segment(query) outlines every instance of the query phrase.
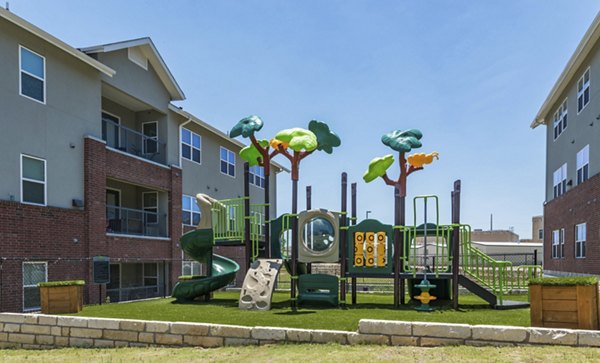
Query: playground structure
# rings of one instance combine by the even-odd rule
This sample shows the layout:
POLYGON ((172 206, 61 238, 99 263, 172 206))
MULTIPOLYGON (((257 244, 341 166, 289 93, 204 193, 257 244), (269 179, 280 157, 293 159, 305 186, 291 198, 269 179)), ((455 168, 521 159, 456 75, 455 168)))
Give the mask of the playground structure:
POLYGON ((392 154, 373 159, 363 179, 368 182, 380 177, 395 190, 396 217, 393 225, 370 219, 358 222, 356 216, 356 183, 352 185, 351 217, 347 207, 347 175, 343 172, 341 184, 341 210, 337 212, 310 208, 310 189, 307 190, 307 211, 297 212, 297 187, 299 162, 316 149, 331 152, 332 145, 339 146, 339 139, 323 122, 311 121, 309 130, 297 129, 283 130, 270 142, 254 139, 254 132, 260 130, 263 121, 253 116, 242 120, 232 130, 231 136, 241 135, 251 138, 252 144, 239 153, 245 160, 245 197, 218 201, 199 196, 198 200, 202 210, 201 226, 182 237, 182 247, 188 255, 212 267, 207 276, 180 282, 174 289, 173 296, 183 300, 206 295, 232 281, 238 269, 208 252, 208 243, 243 245, 246 251, 243 269, 246 275, 241 291, 239 305, 241 309, 269 310, 277 275, 283 266, 289 271, 291 278, 290 300, 292 309, 305 302, 325 302, 334 306, 346 304, 346 289, 350 286, 352 305, 357 301, 356 279, 361 277, 394 279, 394 307, 404 303, 407 285, 411 297, 422 302, 422 310, 428 311, 428 301, 452 301, 454 307, 458 309, 458 285, 463 286, 498 309, 529 306, 528 304, 508 301, 503 297, 515 289, 527 288, 527 279, 542 272, 538 266, 521 266, 513 268, 511 262, 497 261, 479 251, 471 242, 470 226, 460 223, 460 181, 456 181, 451 195, 452 203, 451 224, 439 224, 438 198, 434 196, 420 196, 413 199, 414 219, 412 226, 404 223, 404 202, 407 176, 439 157, 437 153, 404 155, 413 148, 420 147, 421 132, 417 130, 397 131, 384 135, 382 142, 399 152, 400 176, 395 182, 388 177, 386 171, 394 162, 392 154), (273 220, 269 220, 268 185, 265 186, 265 204, 250 204, 248 173, 249 166, 263 164, 267 181, 267 163, 278 153, 284 154, 292 163, 293 194, 292 199, 292 213, 284 214, 273 220), (311 273, 313 263, 340 263, 340 276, 311 273), (424 203, 424 222, 417 225, 417 202, 424 203), (435 206, 435 224, 428 221, 427 202, 435 206), (286 152, 293 144, 293 154, 286 152))

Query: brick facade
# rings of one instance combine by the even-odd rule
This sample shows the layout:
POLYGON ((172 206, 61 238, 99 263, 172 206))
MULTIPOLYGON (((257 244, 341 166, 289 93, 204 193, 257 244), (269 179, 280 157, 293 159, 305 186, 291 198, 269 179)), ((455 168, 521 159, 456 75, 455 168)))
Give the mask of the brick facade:
POLYGON ((171 289, 181 272, 181 254, 178 242, 182 232, 181 212, 182 172, 177 166, 161 167, 108 149, 103 141, 86 137, 84 143, 84 209, 71 209, 28 205, 10 201, 0 201, 0 244, 2 253, 0 257, 0 311, 21 312, 23 307, 23 283, 22 264, 26 261, 44 261, 48 263, 48 281, 80 279, 87 282, 85 298, 86 303, 94 303, 106 297, 105 289, 100 293, 97 285, 92 284, 92 256, 106 255, 116 262, 165 262, 169 266, 167 292, 171 289), (106 206, 106 183, 108 177, 168 193, 168 220, 169 238, 150 238, 107 235, 106 206))
POLYGON ((550 272, 558 272, 562 274, 589 274, 600 275, 600 174, 596 174, 581 185, 574 187, 564 194, 548 202, 544 207, 544 269, 550 272), (575 258, 575 226, 582 223, 586 223, 586 258, 575 258), (552 259, 552 231, 565 228, 564 259, 552 259))

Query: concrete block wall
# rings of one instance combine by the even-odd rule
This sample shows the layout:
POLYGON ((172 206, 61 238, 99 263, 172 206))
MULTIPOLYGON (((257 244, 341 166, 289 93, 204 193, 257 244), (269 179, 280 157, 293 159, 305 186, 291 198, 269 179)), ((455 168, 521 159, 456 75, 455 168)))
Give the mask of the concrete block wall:
POLYGON ((110 347, 183 346, 212 347, 285 343, 336 343, 346 345, 366 344, 399 346, 404 345, 429 347, 451 345, 496 346, 539 345, 587 346, 600 347, 600 331, 595 331, 497 326, 394 321, 364 319, 360 321, 358 331, 311 330, 275 327, 254 327, 197 323, 149 321, 118 319, 90 318, 33 314, 0 313, 0 348, 28 348, 35 349, 61 347, 110 347))

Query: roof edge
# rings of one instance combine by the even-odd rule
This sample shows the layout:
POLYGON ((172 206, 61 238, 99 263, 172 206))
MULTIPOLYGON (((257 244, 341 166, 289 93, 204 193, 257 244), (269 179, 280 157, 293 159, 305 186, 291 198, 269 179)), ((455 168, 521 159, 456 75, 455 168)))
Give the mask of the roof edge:
POLYGON ((0 6, 0 17, 4 18, 19 27, 27 31, 78 59, 96 69, 102 73, 110 77, 115 75, 116 71, 90 57, 86 54, 71 46, 34 25, 24 19, 5 9, 0 6))
MULTIPOLYGON (((236 139, 230 137, 224 132, 209 124, 190 113, 175 105, 170 102, 168 108, 172 111, 181 115, 189 119, 199 125, 205 128, 214 134, 233 143, 242 148, 246 147, 247 145, 236 139)), ((271 160, 271 164, 283 171, 290 173, 289 169, 276 162, 272 161, 271 160)))

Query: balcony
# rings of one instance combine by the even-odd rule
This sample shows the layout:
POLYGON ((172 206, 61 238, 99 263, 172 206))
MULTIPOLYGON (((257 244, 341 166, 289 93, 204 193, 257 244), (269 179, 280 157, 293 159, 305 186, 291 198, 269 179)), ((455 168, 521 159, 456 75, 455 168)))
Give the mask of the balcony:
POLYGON ((152 237, 167 237, 166 228, 166 218, 156 212, 151 211, 126 208, 113 205, 106 205, 107 227, 105 232, 112 234, 117 234, 141 236, 152 237))
POLYGON ((166 144, 158 139, 156 135, 156 130, 148 130, 147 134, 137 131, 117 123, 110 119, 102 117, 102 138, 106 142, 107 146, 138 157, 158 163, 167 166, 166 144))

